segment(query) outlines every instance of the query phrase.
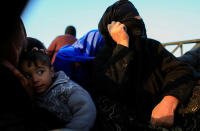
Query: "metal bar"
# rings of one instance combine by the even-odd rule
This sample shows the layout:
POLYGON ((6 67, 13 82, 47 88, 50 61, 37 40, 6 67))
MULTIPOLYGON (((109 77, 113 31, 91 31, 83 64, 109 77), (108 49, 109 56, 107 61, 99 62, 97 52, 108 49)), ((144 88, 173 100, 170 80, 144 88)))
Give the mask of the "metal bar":
POLYGON ((171 53, 175 53, 175 52, 181 45, 182 44, 178 44, 176 47, 171 53))
POLYGON ((169 45, 177 45, 178 43, 187 44, 196 43, 200 43, 200 39, 196 39, 192 40, 180 41, 174 42, 162 43, 164 46, 169 45))
POLYGON ((183 44, 181 44, 180 47, 181 53, 181 57, 183 54, 183 44))
POLYGON ((191 48, 194 49, 200 46, 200 39, 195 39, 193 40, 180 41, 174 42, 162 43, 162 44, 164 47, 172 45, 178 45, 170 52, 174 54, 177 50, 180 46, 180 54, 183 55, 183 45, 186 44, 192 44, 197 43, 191 48))

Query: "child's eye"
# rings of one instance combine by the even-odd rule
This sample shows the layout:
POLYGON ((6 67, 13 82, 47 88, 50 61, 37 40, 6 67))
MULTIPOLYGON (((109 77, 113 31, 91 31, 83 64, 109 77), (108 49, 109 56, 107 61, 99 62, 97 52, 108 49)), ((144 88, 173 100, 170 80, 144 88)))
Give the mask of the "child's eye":
POLYGON ((42 75, 44 71, 43 70, 39 70, 38 73, 40 75, 42 75))

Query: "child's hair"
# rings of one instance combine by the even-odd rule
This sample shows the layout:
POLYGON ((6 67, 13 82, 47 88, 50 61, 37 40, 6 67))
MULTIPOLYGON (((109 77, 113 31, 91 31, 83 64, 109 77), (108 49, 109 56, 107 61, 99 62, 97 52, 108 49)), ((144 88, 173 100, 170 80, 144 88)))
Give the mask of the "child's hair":
POLYGON ((27 37, 27 45, 26 49, 29 53, 30 50, 31 52, 33 48, 36 47, 40 50, 41 49, 47 50, 45 49, 47 48, 43 45, 45 44, 43 43, 39 40, 35 38, 31 37, 27 37))
POLYGON ((37 65, 38 67, 38 61, 39 61, 44 65, 50 67, 52 67, 51 62, 51 61, 48 55, 43 52, 39 51, 31 51, 27 52, 23 52, 23 55, 22 53, 20 59, 19 63, 19 67, 21 71, 22 64, 24 61, 28 61, 28 66, 30 67, 32 63, 34 63, 36 67, 37 65))

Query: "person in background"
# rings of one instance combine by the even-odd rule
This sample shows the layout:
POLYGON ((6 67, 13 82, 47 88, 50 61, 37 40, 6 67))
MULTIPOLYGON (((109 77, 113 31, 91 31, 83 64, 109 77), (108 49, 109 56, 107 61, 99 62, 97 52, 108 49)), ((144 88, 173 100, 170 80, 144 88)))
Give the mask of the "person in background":
POLYGON ((47 54, 48 54, 51 60, 52 65, 53 64, 57 53, 62 46, 63 48, 63 46, 68 44, 70 45, 74 43, 77 39, 76 38, 76 30, 74 26, 70 25, 71 26, 67 26, 65 30, 65 34, 63 35, 58 36, 54 39, 50 45, 47 50, 47 54))
POLYGON ((48 111, 58 119, 56 123, 52 123, 58 127, 65 129, 88 131, 92 128, 96 117, 96 108, 91 97, 90 97, 89 93, 80 86, 71 80, 63 71, 55 72, 51 64, 50 58, 43 52, 34 50, 30 52, 24 53, 20 60, 20 68, 24 75, 28 80, 29 85, 34 91, 34 98, 36 105, 48 111))
POLYGON ((81 85, 85 88, 89 89, 89 83, 91 80, 93 61, 95 59, 96 55, 101 48, 103 47, 104 43, 103 37, 101 35, 97 29, 93 29, 88 32, 74 43, 75 44, 69 45, 67 45, 61 48, 58 52, 56 56, 56 58, 53 65, 56 72, 61 70, 65 72, 67 76, 68 76, 73 80, 81 85))
POLYGON ((97 55, 94 64, 94 72, 93 79, 94 85, 93 87, 96 92, 96 103, 98 114, 97 119, 100 121, 96 121, 97 129, 102 130, 106 129, 109 130, 131 130, 141 128, 144 130, 144 127, 141 127, 142 124, 147 125, 150 123, 154 126, 163 126, 168 127, 173 125, 176 109, 179 103, 186 104, 190 96, 195 83, 193 70, 186 64, 180 61, 163 47, 159 41, 147 38, 146 31, 144 23, 137 10, 131 2, 127 0, 119 0, 107 8, 99 23, 99 31, 102 35, 105 41, 105 45, 104 46, 97 55))

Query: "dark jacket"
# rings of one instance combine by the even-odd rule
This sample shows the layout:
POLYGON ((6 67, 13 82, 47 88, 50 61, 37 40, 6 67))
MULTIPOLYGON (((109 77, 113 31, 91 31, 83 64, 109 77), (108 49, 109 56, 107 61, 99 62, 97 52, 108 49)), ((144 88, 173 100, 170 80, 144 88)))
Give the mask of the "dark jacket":
POLYGON ((37 105, 42 108, 47 110, 53 114, 62 121, 61 124, 64 122, 65 125, 61 128, 68 130, 68 129, 85 131, 89 131, 93 125, 96 118, 96 109, 92 99, 87 91, 73 81, 67 76, 65 74, 63 71, 60 71, 55 73, 55 77, 54 81, 48 89, 43 95, 37 95, 35 100, 36 100, 37 105))
POLYGON ((134 16, 138 15, 134 6, 128 1, 119 1, 107 8, 106 12, 104 14, 99 23, 99 30, 103 37, 105 41, 105 45, 99 53, 96 58, 94 68, 94 73, 95 91, 101 96, 105 96, 113 101, 115 101, 125 107, 130 114, 135 115, 138 121, 149 122, 152 110, 157 103, 166 95, 170 95, 174 96, 179 99, 180 103, 186 103, 190 95, 194 85, 193 77, 193 73, 191 68, 185 64, 179 61, 169 52, 157 41, 146 37, 146 33, 144 24, 142 20, 135 19, 134 16), (129 41, 129 48, 125 47, 121 45, 117 45, 108 34, 107 25, 111 23, 111 21, 119 21, 124 24, 125 24, 128 29, 129 41))

